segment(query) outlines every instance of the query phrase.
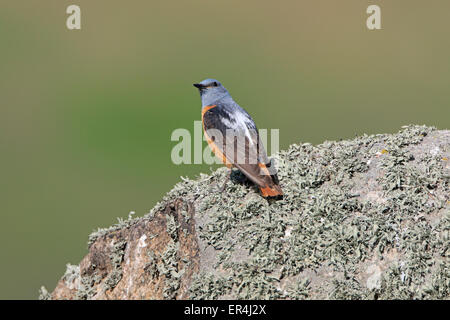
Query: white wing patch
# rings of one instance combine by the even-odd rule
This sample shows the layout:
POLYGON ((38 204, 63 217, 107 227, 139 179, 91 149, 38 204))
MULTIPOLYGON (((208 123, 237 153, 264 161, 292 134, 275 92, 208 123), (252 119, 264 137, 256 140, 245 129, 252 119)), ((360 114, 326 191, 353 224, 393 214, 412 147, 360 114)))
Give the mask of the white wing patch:
POLYGON ((245 135, 248 139, 251 145, 254 145, 254 140, 249 130, 249 128, 254 128, 255 126, 252 120, 250 119, 249 119, 248 115, 242 112, 238 112, 235 114, 235 118, 237 125, 238 128, 243 128, 245 135))

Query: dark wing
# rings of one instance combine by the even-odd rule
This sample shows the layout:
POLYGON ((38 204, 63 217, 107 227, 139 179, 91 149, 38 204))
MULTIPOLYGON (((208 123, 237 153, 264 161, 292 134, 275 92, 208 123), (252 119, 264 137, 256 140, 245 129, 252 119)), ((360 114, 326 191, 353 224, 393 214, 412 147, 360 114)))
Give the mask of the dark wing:
POLYGON ((205 112, 202 118, 206 137, 212 140, 213 144, 212 148, 217 148, 220 152, 215 152, 218 157, 225 157, 227 161, 237 168, 255 183, 261 187, 272 187, 278 184, 278 180, 275 169, 270 162, 260 138, 255 123, 247 112, 238 106, 231 107, 219 104, 215 107, 211 108, 205 112))

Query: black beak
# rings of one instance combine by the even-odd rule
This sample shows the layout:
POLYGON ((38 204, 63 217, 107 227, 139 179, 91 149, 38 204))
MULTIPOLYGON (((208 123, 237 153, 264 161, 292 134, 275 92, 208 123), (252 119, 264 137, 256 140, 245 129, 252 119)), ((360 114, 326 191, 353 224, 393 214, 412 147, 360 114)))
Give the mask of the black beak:
POLYGON ((202 84, 196 83, 194 84, 193 85, 193 86, 199 89, 203 88, 204 86, 202 84))

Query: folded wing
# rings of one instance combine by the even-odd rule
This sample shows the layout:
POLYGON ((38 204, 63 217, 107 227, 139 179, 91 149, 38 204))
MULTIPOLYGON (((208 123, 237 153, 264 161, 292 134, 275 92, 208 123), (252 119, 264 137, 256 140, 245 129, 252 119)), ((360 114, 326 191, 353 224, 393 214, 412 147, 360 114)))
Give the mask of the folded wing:
POLYGON ((202 116, 202 120, 206 138, 211 148, 214 152, 228 167, 235 166, 252 181, 260 187, 263 196, 277 196, 283 194, 281 188, 278 183, 278 179, 275 167, 268 158, 255 124, 247 112, 241 108, 228 108, 222 105, 217 105, 205 108, 202 116))

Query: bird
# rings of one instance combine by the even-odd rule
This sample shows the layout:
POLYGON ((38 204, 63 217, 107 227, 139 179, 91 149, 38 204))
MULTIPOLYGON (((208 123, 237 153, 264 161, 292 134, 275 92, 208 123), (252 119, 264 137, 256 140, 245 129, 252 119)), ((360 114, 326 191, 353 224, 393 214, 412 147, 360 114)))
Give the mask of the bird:
POLYGON ((283 196, 283 191, 279 183, 276 168, 267 156, 266 152, 260 138, 258 130, 254 121, 248 113, 234 101, 227 89, 218 81, 218 80, 212 79, 206 79, 198 83, 192 85, 197 88, 201 96, 202 108, 201 112, 203 131, 209 146, 215 155, 230 169, 229 174, 221 189, 223 191, 234 167, 240 171, 250 180, 258 186, 263 197, 276 197, 283 196))

